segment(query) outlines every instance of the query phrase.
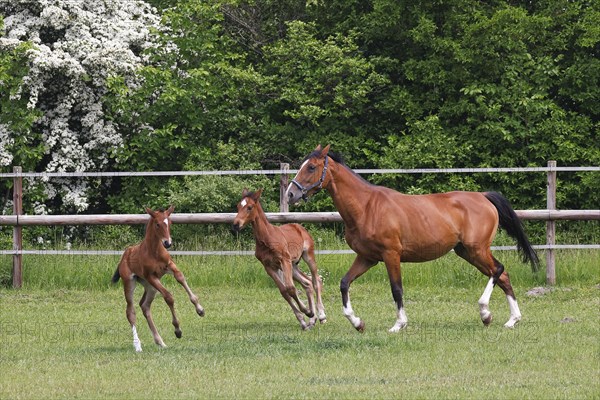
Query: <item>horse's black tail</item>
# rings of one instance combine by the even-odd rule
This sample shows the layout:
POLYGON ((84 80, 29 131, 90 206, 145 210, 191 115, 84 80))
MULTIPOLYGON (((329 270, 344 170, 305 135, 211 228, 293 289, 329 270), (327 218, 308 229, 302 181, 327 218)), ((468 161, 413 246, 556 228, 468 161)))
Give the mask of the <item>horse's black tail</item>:
POLYGON ((488 192, 483 195, 497 208, 499 216, 499 225, 513 238, 517 241, 517 250, 522 253, 522 261, 531 263, 532 269, 533 271, 537 271, 539 267, 539 259, 535 251, 532 247, 523 228, 522 223, 507 199, 502 194, 495 192, 488 192))
POLYGON ((111 281, 114 285, 115 284, 119 281, 120 277, 119 269, 118 266, 115 272, 112 277, 111 281))

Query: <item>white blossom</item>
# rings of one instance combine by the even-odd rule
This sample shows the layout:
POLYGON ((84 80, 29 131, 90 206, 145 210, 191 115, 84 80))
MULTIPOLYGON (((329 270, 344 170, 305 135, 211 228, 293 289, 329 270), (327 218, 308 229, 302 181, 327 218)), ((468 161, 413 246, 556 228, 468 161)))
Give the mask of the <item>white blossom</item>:
POLYGON ((12 162, 13 158, 12 154, 7 150, 13 145, 14 141, 13 137, 11 137, 11 132, 5 124, 0 124, 0 167, 6 166, 10 166, 12 162))
MULTIPOLYGON (((4 31, 0 40, 0 51, 12 48, 25 41, 35 45, 27 53, 30 68, 17 95, 28 94, 28 107, 42 111, 42 116, 36 123, 37 132, 41 132, 48 161, 42 168, 48 172, 102 170, 110 161, 110 157, 123 143, 122 134, 104 115, 101 99, 106 92, 106 79, 113 75, 125 76, 127 82, 135 82, 135 72, 144 62, 142 51, 154 45, 151 30, 161 29, 160 18, 155 10, 142 0, 114 0, 92 1, 60 0, 38 0, 34 2, 9 0, 0 0, 0 12, 4 17, 4 31)), ((61 195, 65 205, 84 210, 88 205, 86 183, 53 179, 45 183, 45 192, 50 197, 61 195)), ((0 166, 10 165, 13 157, 5 150, 12 144, 15 133, 0 124, 0 166)))

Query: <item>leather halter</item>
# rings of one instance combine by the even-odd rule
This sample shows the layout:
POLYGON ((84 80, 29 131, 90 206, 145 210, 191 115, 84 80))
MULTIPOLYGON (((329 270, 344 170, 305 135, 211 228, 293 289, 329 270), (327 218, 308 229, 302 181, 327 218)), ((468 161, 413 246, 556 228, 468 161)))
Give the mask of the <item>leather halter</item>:
POLYGON ((323 184, 328 166, 328 160, 329 158, 327 154, 325 157, 324 167, 320 178, 318 181, 307 187, 302 186, 299 182, 294 179, 290 182, 293 184, 302 192, 302 199, 306 202, 308 198, 307 193, 316 187, 317 188, 317 192, 322 189, 323 184))

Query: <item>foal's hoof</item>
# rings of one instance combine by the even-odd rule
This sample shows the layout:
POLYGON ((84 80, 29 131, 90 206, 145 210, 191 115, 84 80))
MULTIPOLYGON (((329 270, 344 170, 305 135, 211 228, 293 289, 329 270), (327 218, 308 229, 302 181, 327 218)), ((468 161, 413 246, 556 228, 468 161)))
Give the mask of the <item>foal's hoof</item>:
POLYGON ((201 317, 204 317, 205 313, 204 309, 202 308, 200 309, 198 309, 196 310, 198 315, 201 317))
POLYGON ((327 323, 327 319, 325 318, 321 319, 318 321, 322 324, 323 324, 327 323))
POLYGON ((358 332, 363 333, 364 333, 365 328, 365 324, 364 321, 361 321, 358 327, 355 327, 358 332))
POLYGON ((182 336, 182 331, 180 329, 176 329, 178 330, 175 330, 175 334, 177 338, 181 338, 182 336))

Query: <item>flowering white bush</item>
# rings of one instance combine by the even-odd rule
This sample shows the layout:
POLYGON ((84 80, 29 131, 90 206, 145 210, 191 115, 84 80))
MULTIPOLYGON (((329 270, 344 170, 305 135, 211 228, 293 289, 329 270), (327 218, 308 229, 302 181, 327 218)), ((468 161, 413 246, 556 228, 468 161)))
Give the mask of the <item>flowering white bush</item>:
MULTIPOLYGON (((145 62, 142 52, 153 45, 152 29, 160 29, 160 18, 152 7, 140 0, 114 0, 92 1, 68 0, 46 0, 28 1, 0 0, 0 14, 4 16, 4 31, 0 40, 0 51, 13 48, 23 42, 30 42, 34 47, 28 51, 29 72, 23 79, 21 92, 29 95, 27 107, 41 111, 42 115, 35 127, 42 136, 46 157, 39 170, 49 172, 100 170, 107 166, 116 149, 122 145, 122 137, 117 128, 105 118, 101 100, 106 91, 106 79, 112 75, 124 76, 128 82, 134 84, 136 69, 145 62)), ((61 181, 53 179, 45 184, 48 197, 60 195, 64 204, 82 210, 88 206, 86 181, 73 179, 61 181)), ((0 166, 9 166, 13 159, 6 149, 12 145, 15 133, 6 126, 0 126, 0 166)))

